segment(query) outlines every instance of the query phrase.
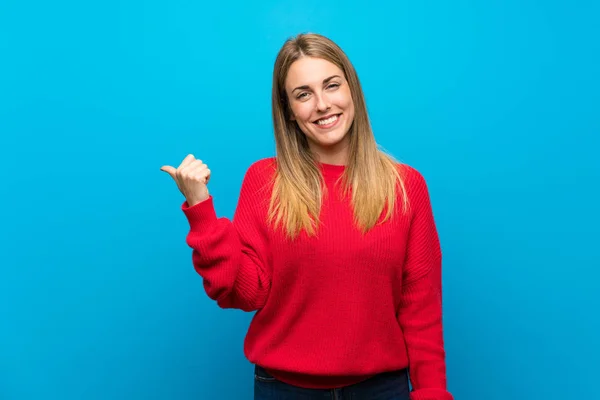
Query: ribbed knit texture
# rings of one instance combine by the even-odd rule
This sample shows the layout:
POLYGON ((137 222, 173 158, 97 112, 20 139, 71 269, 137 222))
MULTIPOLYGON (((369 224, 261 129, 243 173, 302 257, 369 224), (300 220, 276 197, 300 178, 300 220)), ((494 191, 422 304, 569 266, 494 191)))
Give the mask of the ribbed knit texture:
POLYGON ((316 237, 308 237, 304 232, 294 241, 287 240, 281 231, 272 229, 266 221, 275 165, 275 158, 259 160, 249 168, 243 180, 239 201, 232 220, 216 217, 212 197, 189 208, 186 202, 181 206, 191 226, 186 240, 191 249, 194 268, 202 278, 207 295, 221 307, 257 311, 246 335, 244 350, 249 361, 264 367, 274 376, 287 383, 308 388, 334 388, 358 382, 381 372, 409 367, 412 388, 411 400, 453 400, 446 388, 445 357, 442 329, 441 286, 441 252, 425 180, 417 170, 406 165, 398 166, 405 177, 410 204, 409 214, 400 213, 401 201, 398 196, 398 213, 394 220, 378 225, 363 236, 353 223, 353 214, 348 198, 342 198, 335 183, 344 171, 344 166, 321 164, 327 187, 321 211, 321 226, 316 237))

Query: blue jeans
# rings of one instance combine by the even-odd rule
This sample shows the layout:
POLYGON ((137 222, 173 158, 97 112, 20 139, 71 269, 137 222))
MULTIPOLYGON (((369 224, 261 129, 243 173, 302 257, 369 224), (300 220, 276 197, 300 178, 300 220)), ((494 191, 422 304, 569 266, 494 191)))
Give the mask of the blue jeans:
POLYGON ((382 373, 359 383, 341 388, 333 389, 309 389, 293 386, 282 382, 276 379, 259 366, 255 366, 254 400, 367 400, 409 400, 409 386, 407 370, 382 373))

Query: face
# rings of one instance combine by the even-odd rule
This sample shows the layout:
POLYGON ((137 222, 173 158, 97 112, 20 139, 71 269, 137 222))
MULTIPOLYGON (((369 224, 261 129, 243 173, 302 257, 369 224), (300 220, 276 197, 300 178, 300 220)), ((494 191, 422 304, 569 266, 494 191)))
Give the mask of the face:
POLYGON ((345 78, 343 71, 334 64, 324 59, 308 57, 302 57, 291 65, 286 78, 285 88, 289 101, 291 113, 291 119, 295 121, 307 138, 311 149, 319 158, 322 163, 345 164, 347 157, 349 139, 348 132, 354 118, 354 107, 349 86, 345 78))

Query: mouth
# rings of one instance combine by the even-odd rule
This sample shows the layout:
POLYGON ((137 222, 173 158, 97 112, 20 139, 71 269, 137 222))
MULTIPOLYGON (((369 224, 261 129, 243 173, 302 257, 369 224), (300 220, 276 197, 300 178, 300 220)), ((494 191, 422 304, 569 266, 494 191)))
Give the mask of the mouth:
POLYGON ((312 122, 316 125, 316 126, 322 129, 327 129, 332 127, 336 125, 340 119, 340 114, 332 114, 334 115, 329 115, 312 122))

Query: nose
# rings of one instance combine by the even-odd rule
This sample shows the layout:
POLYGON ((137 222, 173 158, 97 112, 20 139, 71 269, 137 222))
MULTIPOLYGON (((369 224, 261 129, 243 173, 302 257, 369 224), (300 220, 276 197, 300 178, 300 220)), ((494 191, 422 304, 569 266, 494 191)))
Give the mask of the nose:
POLYGON ((316 108, 318 112, 324 112, 330 109, 331 107, 328 97, 323 93, 319 94, 317 94, 317 99, 316 108))

